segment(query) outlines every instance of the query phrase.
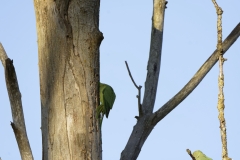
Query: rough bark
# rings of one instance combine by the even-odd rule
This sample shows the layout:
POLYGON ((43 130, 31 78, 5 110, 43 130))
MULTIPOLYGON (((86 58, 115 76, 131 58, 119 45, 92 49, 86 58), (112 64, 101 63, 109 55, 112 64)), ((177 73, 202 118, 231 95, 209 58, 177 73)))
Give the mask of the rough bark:
POLYGON ((14 132, 19 149, 21 157, 22 160, 33 160, 33 157, 28 138, 26 130, 23 109, 22 104, 21 95, 18 84, 17 77, 13 63, 13 60, 10 60, 7 55, 1 43, 0 44, 0 58, 2 62, 3 66, 5 70, 5 78, 10 102, 11 106, 11 110, 12 114, 13 122, 11 122, 11 125, 14 132))
POLYGON ((99 30, 99 10, 100 0, 34 0, 36 18, 38 41, 38 52, 39 62, 40 82, 42 130, 43 160, 68 160, 72 159, 91 160, 97 160, 101 159, 102 155, 100 132, 95 114, 95 110, 99 103, 99 93, 98 89, 99 75, 99 47, 103 37, 102 33, 99 30))

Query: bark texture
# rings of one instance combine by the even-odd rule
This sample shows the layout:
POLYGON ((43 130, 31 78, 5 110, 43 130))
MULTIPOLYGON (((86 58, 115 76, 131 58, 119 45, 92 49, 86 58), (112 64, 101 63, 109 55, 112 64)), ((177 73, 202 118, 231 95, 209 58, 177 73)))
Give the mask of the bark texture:
POLYGON ((39 70, 40 74, 41 113, 42 119, 42 134, 43 156, 43 160, 97 160, 101 159, 102 155, 100 132, 95 114, 95 110, 99 103, 99 92, 98 88, 99 76, 99 47, 103 37, 102 33, 99 30, 99 10, 100 0, 34 0, 36 18, 38 41, 39 70))

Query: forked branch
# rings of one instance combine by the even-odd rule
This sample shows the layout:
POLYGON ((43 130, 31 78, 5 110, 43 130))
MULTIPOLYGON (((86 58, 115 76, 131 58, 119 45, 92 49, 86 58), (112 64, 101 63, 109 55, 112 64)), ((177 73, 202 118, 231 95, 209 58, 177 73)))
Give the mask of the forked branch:
POLYGON ((134 127, 131 135, 128 141, 126 146, 121 154, 121 160, 136 160, 146 139, 153 129, 153 125, 151 123, 151 117, 153 110, 154 105, 156 96, 158 80, 160 69, 161 54, 162 48, 163 28, 164 16, 166 4, 166 0, 153 0, 153 13, 152 22, 151 43, 149 57, 147 69, 147 73, 145 85, 145 91, 142 106, 142 116, 139 117, 137 123, 134 127))

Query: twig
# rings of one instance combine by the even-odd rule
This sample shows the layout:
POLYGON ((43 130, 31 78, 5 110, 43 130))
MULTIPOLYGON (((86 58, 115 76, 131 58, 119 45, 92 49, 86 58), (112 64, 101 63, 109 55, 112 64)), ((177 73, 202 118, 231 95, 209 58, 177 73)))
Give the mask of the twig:
MULTIPOLYGON (((142 86, 140 84, 138 87, 134 80, 131 74, 127 61, 125 61, 126 66, 130 77, 133 83, 138 90, 138 96, 137 94, 138 102, 139 116, 143 115, 142 114, 141 98, 141 90, 142 86)), ((135 118, 139 119, 138 118, 137 115, 135 118)))
POLYGON ((192 160, 196 160, 195 157, 194 157, 189 149, 186 149, 187 153, 189 154, 192 159, 192 160))
POLYGON ((216 9, 217 15, 218 16, 217 23, 217 48, 219 56, 219 72, 218 83, 219 89, 218 100, 218 104, 217 106, 219 113, 218 117, 220 122, 220 128, 222 144, 222 160, 229 160, 227 148, 227 144, 226 125, 226 121, 224 117, 224 107, 225 109, 224 100, 224 91, 223 93, 224 81, 223 64, 225 60, 223 57, 222 40, 222 18, 223 10, 220 8, 215 0, 212 0, 213 3, 216 9))
POLYGON ((126 66, 130 77, 133 83, 137 89, 139 88, 136 84, 131 74, 127 61, 125 61, 126 66))
POLYGON ((27 135, 25 124, 24 116, 22 107, 21 94, 19 90, 17 78, 14 66, 13 65, 13 61, 8 58, 6 53, 1 43, 0 44, 0 58, 5 69, 5 78, 9 97, 11 106, 13 122, 11 125, 13 129, 18 145, 20 151, 21 157, 22 160, 33 160, 32 152, 30 146, 27 135))

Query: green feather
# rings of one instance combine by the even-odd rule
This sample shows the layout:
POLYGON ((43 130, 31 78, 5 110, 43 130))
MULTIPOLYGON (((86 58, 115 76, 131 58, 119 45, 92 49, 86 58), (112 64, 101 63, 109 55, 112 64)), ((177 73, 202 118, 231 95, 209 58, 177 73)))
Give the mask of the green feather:
POLYGON ((198 150, 194 152, 193 155, 194 156, 196 160, 213 160, 211 158, 207 157, 204 153, 199 150, 198 150))
POLYGON ((102 83, 100 83, 99 93, 100 99, 100 104, 97 108, 97 117, 100 121, 100 126, 102 123, 102 122, 104 115, 108 118, 110 110, 112 109, 116 96, 114 91, 112 87, 106 84, 102 83))

